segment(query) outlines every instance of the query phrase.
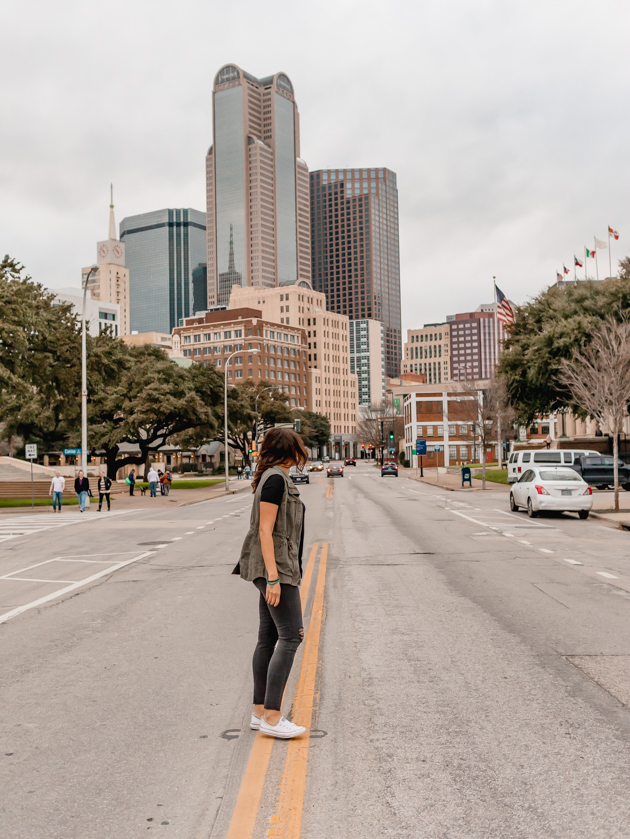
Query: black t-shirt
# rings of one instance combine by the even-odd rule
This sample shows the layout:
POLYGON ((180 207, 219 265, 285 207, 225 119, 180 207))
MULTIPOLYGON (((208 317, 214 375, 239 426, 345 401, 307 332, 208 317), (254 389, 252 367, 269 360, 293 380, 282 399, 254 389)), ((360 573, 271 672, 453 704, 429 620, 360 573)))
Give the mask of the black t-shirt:
MULTIPOLYGON (((285 490, 285 482, 281 475, 273 474, 264 483, 260 498, 261 502, 271 503, 280 506, 282 502, 285 490)), ((300 575, 302 575, 302 558, 304 538, 304 529, 305 507, 302 502, 303 514, 303 518, 298 555, 298 559, 300 571, 300 575)))

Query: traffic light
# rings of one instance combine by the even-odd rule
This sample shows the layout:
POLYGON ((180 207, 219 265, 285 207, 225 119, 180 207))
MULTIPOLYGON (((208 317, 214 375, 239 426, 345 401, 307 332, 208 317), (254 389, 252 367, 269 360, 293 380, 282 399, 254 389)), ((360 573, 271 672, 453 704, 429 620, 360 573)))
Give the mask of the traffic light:
POLYGON ((294 419, 293 423, 294 431, 298 433, 302 432, 301 431, 301 419, 297 418, 299 419, 294 419))
POLYGON ((389 436, 390 441, 393 441, 394 439, 394 432, 392 431, 390 431, 389 436))

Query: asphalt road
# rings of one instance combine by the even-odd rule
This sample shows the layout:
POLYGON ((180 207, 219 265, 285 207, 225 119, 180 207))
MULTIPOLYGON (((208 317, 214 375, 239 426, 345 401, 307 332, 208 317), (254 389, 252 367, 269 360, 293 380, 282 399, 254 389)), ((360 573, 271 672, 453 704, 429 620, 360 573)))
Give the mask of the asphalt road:
POLYGON ((0 516, 0 620, 2 671, 0 702, 0 835, 5 839, 100 839, 158 835, 188 839, 360 839, 488 839, 630 837, 630 565, 629 534, 569 515, 535 519, 508 512, 506 493, 450 493, 400 477, 381 479, 377 469, 361 464, 336 480, 318 477, 299 489, 307 506, 305 601, 306 635, 285 696, 285 710, 310 729, 301 741, 273 742, 248 730, 251 686, 250 661, 256 635, 257 592, 231 574, 247 525, 252 496, 244 494, 174 509, 159 497, 154 510, 117 514, 68 512, 56 517, 0 516))

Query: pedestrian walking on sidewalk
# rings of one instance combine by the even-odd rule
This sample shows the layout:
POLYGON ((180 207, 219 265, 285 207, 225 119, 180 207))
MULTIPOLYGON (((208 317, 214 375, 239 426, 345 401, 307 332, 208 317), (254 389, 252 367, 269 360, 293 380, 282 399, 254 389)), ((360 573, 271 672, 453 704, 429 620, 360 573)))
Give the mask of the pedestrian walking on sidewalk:
POLYGON ((84 476, 83 470, 80 470, 78 475, 75 479, 74 488, 79 500, 80 513, 85 511, 86 504, 88 497, 90 488, 89 487, 89 482, 88 478, 84 476))
POLYGON ((303 624, 299 586, 301 581, 304 516, 304 506, 289 473, 291 466, 303 466, 309 457, 299 435, 289 428, 271 428, 263 440, 252 486, 254 497, 249 529, 242 548, 239 562, 233 572, 255 585, 259 592, 259 625, 258 642, 253 656, 254 706, 250 728, 284 740, 299 736, 307 729, 286 720, 281 714, 281 702, 296 652, 303 638, 303 624))
POLYGON ((237 468, 237 479, 240 480, 242 479, 242 467, 239 465, 237 468))
POLYGON ((99 503, 98 512, 101 511, 103 501, 105 498, 107 505, 107 510, 110 511, 110 494, 112 482, 110 478, 106 475, 104 471, 101 471, 98 482, 99 503))
POLYGON ((250 479, 251 470, 249 465, 250 464, 246 465, 244 469, 245 479, 248 480, 250 479))
POLYGON ((172 480, 172 476, 168 470, 164 472, 160 478, 161 487, 161 491, 162 495, 168 496, 170 491, 170 487, 172 480))
POLYGON ((151 466, 147 478, 150 488, 150 497, 157 497, 157 486, 159 481, 159 477, 153 466, 151 466))
POLYGON ((57 504, 58 506, 58 512, 61 513, 62 499, 63 493, 65 486, 65 478, 61 476, 59 471, 57 471, 51 481, 49 496, 52 496, 53 509, 53 513, 57 512, 57 504))
POLYGON ((135 471, 136 470, 132 469, 128 476, 128 478, 126 479, 129 486, 129 495, 132 496, 134 495, 135 479, 135 471))

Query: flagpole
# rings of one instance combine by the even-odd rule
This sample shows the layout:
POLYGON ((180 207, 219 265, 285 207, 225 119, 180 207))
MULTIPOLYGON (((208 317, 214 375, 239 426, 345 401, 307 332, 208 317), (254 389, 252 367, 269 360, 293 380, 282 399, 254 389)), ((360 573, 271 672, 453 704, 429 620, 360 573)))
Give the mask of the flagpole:
POLYGON ((595 247, 594 249, 595 253, 596 271, 596 277, 599 282, 598 265, 598 259, 597 255, 598 251, 598 247, 594 236, 594 243, 595 247))
POLYGON ((574 257, 574 281, 577 282, 577 264, 575 254, 574 257))
POLYGON ((609 277, 612 277, 612 267, 611 248, 611 244, 610 227, 611 226, 607 225, 608 229, 608 238, 609 260, 609 277))
POLYGON ((588 280, 587 267, 587 249, 585 245, 584 247, 584 258, 585 276, 585 280, 588 280))
MULTIPOLYGON (((498 303, 496 283, 496 278, 493 277, 494 292, 495 324, 495 366, 494 377, 496 377, 496 370, 498 365, 499 351, 499 332, 498 309, 498 303)), ((497 431, 498 467, 502 470, 502 460, 503 454, 501 434, 501 407, 497 403, 497 431)))

